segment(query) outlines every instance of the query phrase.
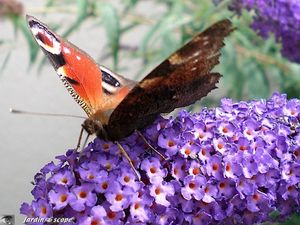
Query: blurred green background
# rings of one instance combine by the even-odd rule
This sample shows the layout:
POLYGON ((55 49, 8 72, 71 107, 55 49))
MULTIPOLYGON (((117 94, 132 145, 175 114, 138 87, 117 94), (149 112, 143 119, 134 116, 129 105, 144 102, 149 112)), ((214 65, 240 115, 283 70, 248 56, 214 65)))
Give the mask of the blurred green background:
MULTIPOLYGON (((139 65, 131 75, 138 81, 157 64, 181 46, 194 35, 213 23, 223 18, 230 18, 238 29, 226 40, 226 46, 223 50, 220 64, 215 70, 220 71, 224 76, 220 82, 218 91, 202 101, 203 105, 218 105, 219 98, 225 96, 238 100, 247 100, 255 98, 266 98, 276 90, 287 93, 289 98, 300 96, 300 66, 283 58, 280 53, 280 44, 277 44, 272 36, 266 40, 258 36, 249 26, 252 20, 252 12, 243 12, 240 17, 228 9, 229 1, 224 1, 216 6, 213 1, 193 0, 186 1, 176 0, 157 1, 153 0, 94 1, 80 0, 73 1, 67 0, 60 1, 54 0, 47 0, 43 5, 36 8, 31 4, 31 12, 39 18, 46 16, 46 23, 56 30, 66 38, 71 35, 76 36, 76 31, 89 20, 93 25, 88 29, 104 29, 106 36, 105 48, 95 45, 99 52, 97 61, 102 64, 122 74, 127 74, 128 66, 123 63, 124 59, 139 60, 139 65), (149 4, 151 11, 157 10, 161 11, 159 16, 154 17, 141 13, 142 4, 149 4), (144 30, 137 42, 124 41, 124 37, 134 34, 141 26, 144 30), (63 23, 64 17, 73 18, 70 23, 63 23), (62 18, 59 22, 50 19, 58 16, 62 18)), ((11 42, 18 41, 18 36, 22 35, 26 38, 28 47, 28 64, 38 64, 38 70, 42 70, 45 62, 45 58, 40 58, 41 52, 29 33, 24 20, 24 9, 11 13, 2 13, 2 17, 4 16, 11 21, 16 35, 14 40, 0 39, 1 45, 11 45, 11 42)), ((13 47, 6 52, 6 56, 1 66, 1 73, 5 72, 5 67, 9 65, 14 49, 13 47)), ((102 37, 90 37, 93 42, 102 37)))
MULTIPOLYGON (((283 58, 280 52, 281 47, 272 36, 265 40, 256 34, 250 27, 253 16, 253 12, 244 11, 240 16, 228 10, 229 1, 224 1, 217 5, 213 5, 213 1, 193 0, 167 0, 163 1, 153 0, 119 0, 115 1, 69 0, 18 1, 12 0, 0 0, 0 23, 9 23, 10 29, 5 30, 1 29, 6 35, 0 34, 0 85, 6 78, 10 67, 14 67, 20 40, 25 40, 27 58, 21 64, 26 64, 27 70, 23 75, 35 73, 42 77, 48 63, 37 45, 32 38, 25 21, 25 14, 30 14, 38 18, 55 30, 64 37, 76 43, 85 42, 94 47, 93 56, 97 62, 123 75, 136 80, 140 80, 160 62, 185 43, 193 36, 218 20, 225 18, 230 18, 237 29, 231 36, 226 39, 226 45, 222 50, 221 62, 214 70, 223 74, 217 89, 212 92, 205 99, 189 107, 192 110, 197 110, 203 106, 218 106, 221 97, 230 97, 237 101, 263 98, 267 98, 275 91, 287 93, 289 98, 300 97, 300 66, 283 58), (91 30, 96 34, 99 29, 103 36, 91 35, 86 37, 85 34, 91 34, 91 30), (86 38, 80 41, 80 37, 86 38), (77 32, 81 32, 79 37, 77 32)), ((300 224, 300 219, 296 216, 284 224, 300 224)))

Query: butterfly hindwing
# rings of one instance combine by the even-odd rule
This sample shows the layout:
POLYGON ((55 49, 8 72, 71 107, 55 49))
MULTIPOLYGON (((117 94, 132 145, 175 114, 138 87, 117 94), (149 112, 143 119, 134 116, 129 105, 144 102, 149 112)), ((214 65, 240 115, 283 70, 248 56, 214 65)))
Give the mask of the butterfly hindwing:
POLYGON ((212 73, 211 71, 214 66, 219 63, 220 49, 224 45, 223 40, 233 29, 230 20, 224 20, 215 24, 196 36, 189 42, 160 64, 132 89, 129 93, 113 112, 106 127, 105 127, 110 137, 117 139, 127 136, 136 129, 140 129, 152 122, 161 113, 168 113, 179 107, 183 107, 191 104, 205 96, 213 89, 216 88, 216 84, 221 76, 219 73, 212 73))

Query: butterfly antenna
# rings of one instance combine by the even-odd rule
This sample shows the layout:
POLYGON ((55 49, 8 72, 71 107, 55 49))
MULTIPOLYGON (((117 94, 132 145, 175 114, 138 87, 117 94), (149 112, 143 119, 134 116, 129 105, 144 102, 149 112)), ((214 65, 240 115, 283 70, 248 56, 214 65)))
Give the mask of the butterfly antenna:
POLYGON ((63 117, 70 117, 75 118, 86 119, 86 117, 74 115, 65 114, 55 113, 48 113, 34 112, 19 110, 11 108, 9 109, 11 113, 18 114, 31 115, 46 116, 63 117))
POLYGON ((127 159, 130 165, 137 177, 139 181, 141 181, 141 177, 139 173, 135 168, 131 159, 124 148, 123 147, 118 141, 114 142, 116 143, 123 156, 127 159))
POLYGON ((146 145, 157 154, 164 160, 167 160, 167 158, 161 153, 156 149, 148 142, 144 136, 140 131, 136 130, 137 133, 141 138, 146 145))

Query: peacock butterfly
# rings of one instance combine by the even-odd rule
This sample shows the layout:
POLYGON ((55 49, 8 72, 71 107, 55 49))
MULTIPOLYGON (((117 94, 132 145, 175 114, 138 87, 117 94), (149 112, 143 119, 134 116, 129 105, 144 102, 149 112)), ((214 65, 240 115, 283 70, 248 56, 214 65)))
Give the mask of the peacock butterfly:
POLYGON ((132 81, 117 74, 105 67, 98 64, 86 53, 58 35, 37 19, 31 16, 27 16, 28 25, 35 39, 47 57, 70 94, 89 116, 82 125, 88 134, 95 134, 101 138, 114 141, 124 138, 136 130, 140 130, 155 120, 159 114, 172 112, 175 108, 187 106, 207 95, 216 85, 221 75, 216 72, 211 72, 214 66, 219 63, 220 49, 224 46, 223 39, 233 31, 232 23, 226 19, 214 24, 201 33, 197 34, 194 38, 166 59, 139 82, 132 81))

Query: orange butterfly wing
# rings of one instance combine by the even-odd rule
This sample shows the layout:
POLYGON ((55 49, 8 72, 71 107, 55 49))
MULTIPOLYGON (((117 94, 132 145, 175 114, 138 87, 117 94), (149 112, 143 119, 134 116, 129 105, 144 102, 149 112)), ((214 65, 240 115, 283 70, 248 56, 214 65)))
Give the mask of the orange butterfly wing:
POLYGON ((62 38, 54 32, 50 30, 47 26, 35 18, 27 15, 27 20, 31 31, 35 39, 46 55, 52 64, 57 73, 69 92, 75 100, 85 111, 89 117, 99 120, 102 124, 106 124, 113 110, 128 93, 130 89, 134 86, 135 82, 131 81, 113 73, 104 67, 99 67, 95 61, 86 53, 62 38))

